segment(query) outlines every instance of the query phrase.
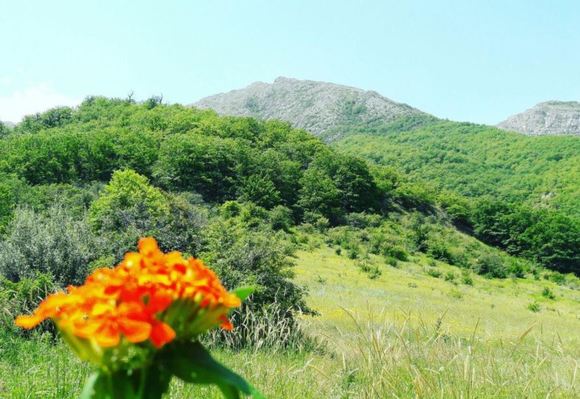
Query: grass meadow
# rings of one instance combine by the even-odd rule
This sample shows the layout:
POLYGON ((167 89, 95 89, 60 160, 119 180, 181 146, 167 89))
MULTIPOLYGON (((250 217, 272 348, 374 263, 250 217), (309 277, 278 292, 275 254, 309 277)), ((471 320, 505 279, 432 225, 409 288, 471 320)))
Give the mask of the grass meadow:
MULTIPOLYGON (((246 377, 270 398, 580 398, 580 292, 545 280, 523 279, 490 280, 473 275, 473 285, 461 283, 459 268, 437 263, 443 277, 435 278, 425 272, 426 259, 415 257, 394 267, 381 263, 380 259, 369 259, 381 272, 372 278, 361 270, 356 261, 337 254, 332 248, 322 246, 312 251, 299 251, 296 260, 296 281, 309 289, 308 302, 320 315, 302 317, 303 330, 319 344, 314 349, 289 351, 279 348, 260 348, 235 351, 222 349, 215 352, 218 358, 246 377), (553 299, 541 294, 546 287, 553 293, 553 299), (458 276, 452 280, 443 278, 451 272, 458 276)), ((89 370, 61 344, 55 344, 46 336, 30 340, 0 335, 0 398, 73 398, 78 395, 89 370)), ((175 381, 169 394, 171 398, 220 398, 220 393, 212 388, 192 388, 175 381)))

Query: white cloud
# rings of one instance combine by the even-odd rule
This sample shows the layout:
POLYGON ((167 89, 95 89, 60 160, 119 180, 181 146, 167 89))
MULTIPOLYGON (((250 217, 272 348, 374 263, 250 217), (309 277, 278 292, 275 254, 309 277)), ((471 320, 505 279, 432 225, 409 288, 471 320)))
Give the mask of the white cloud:
POLYGON ((45 83, 32 85, 22 90, 18 90, 6 95, 0 94, 0 121, 19 122, 23 117, 27 115, 45 111, 56 106, 77 106, 82 100, 65 96, 56 92, 49 84, 45 83))

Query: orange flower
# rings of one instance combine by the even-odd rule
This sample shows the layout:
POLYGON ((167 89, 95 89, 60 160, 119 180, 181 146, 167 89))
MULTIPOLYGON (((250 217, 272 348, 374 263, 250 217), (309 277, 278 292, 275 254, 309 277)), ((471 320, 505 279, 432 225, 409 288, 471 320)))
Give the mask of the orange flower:
POLYGON ((15 322, 20 327, 30 329, 47 319, 53 319, 63 334, 75 337, 74 341, 101 348, 117 347, 126 341, 135 345, 149 340, 155 348, 159 348, 177 338, 190 339, 210 328, 219 325, 229 330, 233 327, 226 314, 232 309, 241 305, 240 298, 225 289, 213 271, 207 268, 202 261, 193 258, 185 259, 180 252, 163 253, 154 238, 144 238, 139 241, 139 252, 127 253, 121 263, 114 268, 97 269, 87 278, 84 285, 77 287, 69 287, 66 292, 53 293, 43 301, 32 315, 18 316, 15 322))

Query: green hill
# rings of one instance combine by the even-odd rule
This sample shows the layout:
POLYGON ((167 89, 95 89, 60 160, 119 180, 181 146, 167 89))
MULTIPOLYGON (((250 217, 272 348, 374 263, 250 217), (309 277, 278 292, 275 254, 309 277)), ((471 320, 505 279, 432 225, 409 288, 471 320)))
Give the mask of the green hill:
POLYGON ((575 216, 580 216, 580 139, 573 137, 530 137, 503 131, 489 126, 450 122, 440 122, 421 128, 404 131, 398 131, 387 126, 381 131, 366 133, 357 128, 356 133, 337 142, 337 148, 381 164, 394 166, 411 179, 431 184, 437 189, 448 189, 469 197, 478 197, 489 195, 512 202, 525 202, 535 207, 547 207, 561 210, 575 216))

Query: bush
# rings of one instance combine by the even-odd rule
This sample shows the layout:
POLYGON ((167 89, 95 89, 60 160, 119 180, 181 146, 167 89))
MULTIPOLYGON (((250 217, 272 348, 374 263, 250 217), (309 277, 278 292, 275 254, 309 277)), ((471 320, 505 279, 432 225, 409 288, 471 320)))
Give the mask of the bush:
POLYGON ((345 219, 345 223, 350 226, 357 228, 376 227, 380 226, 381 222, 381 216, 374 214, 368 214, 364 212, 358 213, 350 213, 346 215, 345 219))
POLYGON ((289 279, 293 274, 291 270, 292 264, 288 257, 294 249, 277 237, 273 231, 267 229, 250 231, 239 219, 227 219, 217 218, 210 223, 206 229, 204 250, 201 256, 214 269, 228 289, 246 285, 256 286, 257 290, 253 295, 251 303, 255 310, 275 303, 287 311, 286 317, 292 317, 292 312, 297 311, 310 312, 304 301, 304 290, 297 286, 289 279))
POLYGON ((357 259, 359 256, 359 250, 358 246, 354 246, 354 247, 349 248, 347 252, 347 255, 349 259, 357 259))
POLYGON ((473 279, 469 271, 465 270, 463 270, 462 273, 462 280, 463 284, 472 286, 473 284, 473 279))
POLYGON ((325 231, 329 227, 330 223, 328 218, 319 213, 308 211, 304 213, 303 220, 305 224, 309 224, 313 226, 316 230, 321 231, 325 231))
POLYGON ((545 287, 542 292, 542 296, 548 299, 554 300, 556 297, 552 290, 548 287, 545 287))
POLYGON ((477 260, 476 265, 476 272, 481 275, 492 278, 507 278, 507 271, 502 259, 499 255, 488 253, 483 255, 477 260))
POLYGON ((379 266, 371 264, 371 263, 363 260, 358 262, 357 265, 360 269, 362 271, 367 274, 370 279, 375 279, 381 276, 382 275, 382 271, 380 270, 379 266))
POLYGON ((386 256, 385 259, 386 264, 393 267, 398 267, 398 259, 394 257, 390 256, 386 256))
POLYGON ((131 223, 137 226, 143 224, 149 224, 156 219, 164 218, 169 215, 169 207, 167 199, 160 190, 150 185, 147 178, 131 170, 122 170, 114 173, 109 183, 104 188, 102 193, 97 200, 92 203, 89 213, 91 225, 98 230, 120 231, 131 223))
POLYGON ((398 260, 403 261, 407 261, 409 255, 407 251, 402 247, 400 246, 394 245, 392 246, 387 246, 383 248, 383 255, 387 257, 392 257, 398 260))
POLYGON ((282 205, 278 205, 272 209, 269 213, 269 217, 271 226, 273 230, 282 230, 288 232, 293 224, 292 215, 292 211, 288 208, 282 205))
POLYGON ((427 253, 433 257, 433 258, 449 264, 454 264, 453 257, 448 247, 444 242, 439 239, 429 240, 427 243, 427 253))
POLYGON ((521 262, 520 260, 515 259, 511 259, 510 264, 508 268, 508 271, 510 275, 516 278, 525 278, 525 270, 524 266, 521 262))
POLYGON ((40 273, 50 274, 54 279, 55 283, 63 287, 72 284, 82 284, 89 271, 89 264, 103 254, 104 243, 103 238, 94 235, 85 219, 75 219, 59 206, 55 205, 44 214, 38 213, 28 209, 20 209, 16 211, 7 236, 0 244, 0 273, 11 281, 16 282, 26 278, 31 278, 40 273))
POLYGON ((532 312, 536 313, 540 311, 541 309, 539 303, 535 302, 531 302, 533 303, 528 304, 527 308, 532 312))
POLYGON ((438 270, 434 269, 427 269, 426 273, 431 276, 435 278, 437 278, 441 277, 442 273, 438 270))
POLYGON ((544 277, 555 283, 559 285, 564 285, 566 282, 566 276, 563 274, 555 271, 553 272, 549 272, 544 275, 544 277))
POLYGON ((450 271, 445 274, 444 279, 445 281, 449 281, 451 282, 455 281, 456 275, 452 272, 450 271))

